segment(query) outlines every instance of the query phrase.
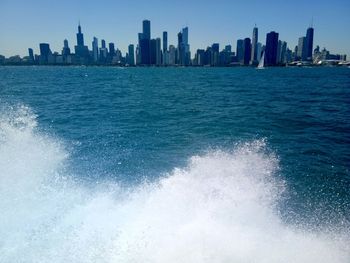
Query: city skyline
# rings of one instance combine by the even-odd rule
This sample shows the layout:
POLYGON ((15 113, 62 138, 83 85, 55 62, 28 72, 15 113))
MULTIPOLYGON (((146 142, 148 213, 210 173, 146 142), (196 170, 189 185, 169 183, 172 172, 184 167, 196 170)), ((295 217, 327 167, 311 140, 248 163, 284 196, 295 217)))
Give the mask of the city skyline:
POLYGON ((298 44, 299 37, 305 34, 305 29, 310 25, 313 17, 316 32, 315 43, 330 50, 334 53, 350 55, 349 44, 349 37, 345 33, 350 22, 349 17, 344 15, 350 4, 345 1, 333 1, 333 8, 337 10, 337 18, 318 14, 325 6, 325 1, 318 1, 317 4, 294 1, 293 5, 284 3, 277 6, 277 1, 269 1, 262 7, 257 1, 253 1, 249 4, 244 4, 239 1, 233 4, 228 1, 218 1, 214 4, 204 2, 200 4, 186 3, 180 0, 179 5, 184 4, 183 12, 178 12, 177 5, 172 6, 168 4, 159 5, 159 1, 150 1, 148 5, 137 1, 138 5, 129 6, 123 1, 119 1, 119 9, 114 2, 105 1, 106 12, 101 12, 101 7, 92 7, 89 1, 77 1, 73 3, 69 1, 60 1, 60 7, 54 3, 49 4, 40 0, 29 4, 23 1, 13 1, 3 0, 0 6, 4 11, 4 19, 9 22, 0 26, 3 37, 0 40, 0 54, 8 57, 14 55, 26 56, 28 47, 34 48, 34 53, 39 53, 38 43, 50 43, 51 50, 62 50, 62 39, 67 39, 71 47, 75 43, 76 25, 80 19, 84 29, 85 39, 89 49, 93 37, 115 43, 115 47, 126 53, 130 44, 138 45, 137 33, 142 31, 140 21, 147 19, 152 21, 151 38, 162 38, 163 31, 168 31, 168 45, 176 45, 178 31, 188 26, 190 30, 189 44, 192 55, 199 49, 205 48, 213 43, 219 43, 221 47, 230 44, 235 51, 237 39, 252 38, 251 30, 256 23, 259 30, 259 41, 265 44, 265 35, 271 31, 279 32, 281 39, 285 40, 291 49, 298 44), (113 6, 118 11, 114 16, 108 15, 113 6), (213 19, 208 18, 210 14, 218 12, 222 15, 212 15, 213 19), (37 17, 25 23, 23 22, 36 15, 37 17), (283 20, 279 12, 286 13, 283 20), (224 6, 231 7, 231 14, 224 6), (66 19, 59 20, 60 14, 66 19), (260 7, 264 12, 256 12, 260 7), (175 12, 169 12, 172 7, 175 12), (271 13, 277 15, 271 18, 271 13), (301 10, 298 14, 295 10, 301 10), (297 14, 298 20, 294 19, 297 14), (92 12, 94 18, 90 17, 92 12))
POLYGON ((107 44, 105 39, 100 39, 100 45, 97 37, 93 37, 90 50, 84 39, 84 34, 80 22, 78 24, 76 36, 76 45, 74 45, 74 52, 70 50, 68 40, 64 38, 62 51, 60 53, 51 49, 49 43, 39 43, 40 54, 35 54, 33 48, 28 48, 28 56, 21 57, 17 55, 6 58, 0 54, 0 64, 6 65, 49 65, 108 65, 131 66, 244 66, 257 66, 260 62, 261 57, 265 58, 262 63, 267 66, 304 65, 325 65, 330 64, 349 65, 346 61, 346 54, 333 54, 324 48, 322 50, 317 44, 314 50, 314 29, 312 26, 308 27, 304 36, 299 37, 298 45, 294 47, 294 51, 288 47, 287 42, 279 38, 279 33, 274 31, 269 32, 266 36, 266 41, 265 45, 259 41, 258 26, 254 26, 251 38, 237 39, 236 52, 232 50, 232 45, 226 45, 222 50, 219 43, 214 43, 205 49, 197 49, 193 57, 191 55, 189 37, 189 29, 186 25, 177 35, 178 40, 177 45, 168 45, 168 33, 164 30, 162 38, 152 38, 152 28, 150 20, 142 20, 142 31, 137 34, 138 38, 138 42, 136 46, 136 51, 134 44, 129 44, 128 49, 124 56, 122 52, 117 48, 113 42, 107 44))

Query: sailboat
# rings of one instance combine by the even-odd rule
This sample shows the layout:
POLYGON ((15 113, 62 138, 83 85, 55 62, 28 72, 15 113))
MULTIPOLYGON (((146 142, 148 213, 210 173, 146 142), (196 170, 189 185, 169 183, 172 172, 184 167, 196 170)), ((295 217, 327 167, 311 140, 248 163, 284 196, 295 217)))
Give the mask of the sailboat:
POLYGON ((265 51, 264 51, 259 63, 257 67, 257 69, 265 69, 264 65, 265 59, 265 51))

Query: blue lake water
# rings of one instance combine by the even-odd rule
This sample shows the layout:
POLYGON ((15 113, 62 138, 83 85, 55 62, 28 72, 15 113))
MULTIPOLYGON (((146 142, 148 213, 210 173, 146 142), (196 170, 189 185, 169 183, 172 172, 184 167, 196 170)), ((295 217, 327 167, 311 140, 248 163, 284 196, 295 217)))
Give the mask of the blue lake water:
POLYGON ((5 212, 0 220, 0 262, 170 262, 331 262, 349 262, 350 191, 350 68, 274 68, 263 70, 248 68, 139 68, 73 67, 0 67, 0 209, 5 212))

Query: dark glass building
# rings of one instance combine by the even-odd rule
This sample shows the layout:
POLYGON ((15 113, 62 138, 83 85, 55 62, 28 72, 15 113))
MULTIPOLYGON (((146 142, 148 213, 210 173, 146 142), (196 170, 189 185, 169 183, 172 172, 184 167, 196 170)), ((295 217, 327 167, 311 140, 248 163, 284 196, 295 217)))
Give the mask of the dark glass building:
POLYGON ((149 65, 150 63, 150 40, 148 39, 143 39, 143 37, 140 41, 139 46, 140 47, 141 63, 143 65, 149 65))
POLYGON ((109 54, 112 58, 115 53, 115 47, 114 43, 109 43, 109 54))
POLYGON ((78 33, 76 34, 77 38, 77 46, 84 46, 84 37, 81 30, 81 26, 79 22, 78 29, 78 33))
POLYGON ((149 20, 144 20, 143 23, 143 39, 147 39, 150 40, 151 38, 151 25, 149 20))
POLYGON ((130 44, 128 47, 128 63, 130 66, 134 66, 135 64, 135 58, 134 53, 135 55, 134 46, 135 45, 130 44))
POLYGON ((196 53, 195 60, 195 65, 198 66, 202 66, 204 65, 205 55, 205 50, 203 49, 198 49, 196 53))
POLYGON ((80 23, 79 22, 78 29, 78 33, 76 34, 77 38, 77 44, 75 47, 75 55, 84 59, 80 62, 84 62, 83 63, 87 61, 89 57, 89 52, 88 47, 84 45, 84 37, 82 32, 81 29, 80 23))
POLYGON ((244 41, 242 39, 238 39, 237 42, 236 51, 237 61, 241 63, 243 63, 244 59, 244 41))
POLYGON ((176 64, 182 64, 183 54, 184 52, 182 43, 183 41, 183 37, 182 32, 179 32, 178 35, 178 44, 176 60, 176 64))
POLYGON ((139 34, 139 41, 140 55, 141 61, 140 61, 142 65, 149 65, 151 61, 150 60, 151 58, 150 53, 151 29, 151 25, 149 20, 144 20, 143 23, 143 33, 141 34, 139 34))
POLYGON ((265 65, 268 66, 273 66, 277 65, 277 58, 278 40, 279 34, 273 31, 269 33, 268 33, 266 37, 265 56, 265 65))
POLYGON ((49 55, 51 55, 52 54, 50 49, 49 44, 45 43, 41 43, 39 44, 40 48, 40 62, 41 64, 45 64, 48 63, 48 59, 49 55))
POLYGON ((29 58, 29 62, 33 63, 34 61, 34 53, 32 48, 28 48, 29 58))
POLYGON ((219 52, 220 46, 219 48, 219 43, 214 43, 213 45, 212 43, 211 52, 211 65, 213 66, 217 66, 219 63, 219 52))
POLYGON ((163 52, 164 54, 167 50, 168 44, 168 34, 165 30, 163 33, 163 52))
POLYGON ((219 52, 219 43, 216 43, 212 44, 212 51, 215 52, 219 52))
POLYGON ((314 29, 311 27, 310 26, 307 30, 306 37, 306 59, 308 60, 312 60, 313 50, 313 45, 314 29))
POLYGON ((68 44, 68 40, 66 38, 64 41, 64 46, 62 50, 62 54, 63 56, 67 56, 70 55, 70 49, 68 44))
POLYGON ((245 38, 244 41, 243 45, 244 49, 244 57, 243 61, 244 65, 249 65, 251 58, 251 39, 249 38, 245 38))

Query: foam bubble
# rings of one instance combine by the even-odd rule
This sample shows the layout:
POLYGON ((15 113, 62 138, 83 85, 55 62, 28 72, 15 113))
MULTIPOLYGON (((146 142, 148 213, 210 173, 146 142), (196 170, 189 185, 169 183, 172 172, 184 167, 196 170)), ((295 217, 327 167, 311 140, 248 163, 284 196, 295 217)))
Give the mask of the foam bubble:
POLYGON ((278 158, 267 151, 264 141, 256 141, 238 146, 230 152, 214 151, 201 156, 191 157, 186 168, 176 168, 156 181, 143 183, 134 187, 126 188, 113 181, 90 185, 71 180, 64 164, 69 156, 60 141, 38 132, 35 115, 25 106, 0 115, 0 208, 2 215, 0 219, 0 262, 173 262, 327 262, 344 263, 350 261, 349 233, 327 233, 286 225, 280 218, 276 207, 285 188, 284 182, 278 178, 278 158))

